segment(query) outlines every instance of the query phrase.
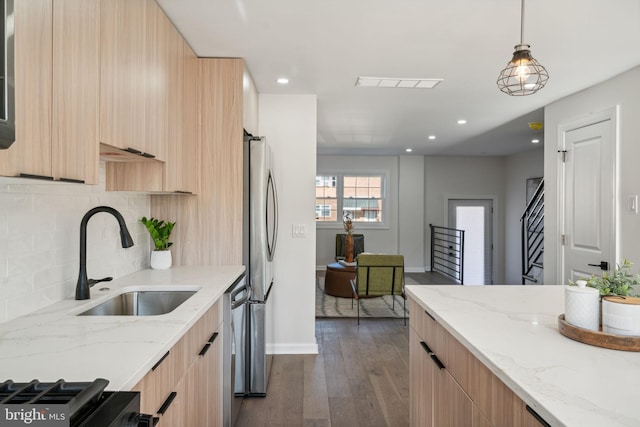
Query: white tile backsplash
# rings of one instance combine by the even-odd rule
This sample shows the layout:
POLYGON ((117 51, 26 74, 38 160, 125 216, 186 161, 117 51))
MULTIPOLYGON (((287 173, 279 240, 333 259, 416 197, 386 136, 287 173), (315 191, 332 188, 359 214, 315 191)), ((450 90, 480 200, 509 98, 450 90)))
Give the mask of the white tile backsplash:
POLYGON ((15 318, 66 298, 73 298, 79 267, 79 232, 81 219, 89 209, 102 205, 116 208, 124 217, 135 245, 124 250, 121 246, 118 224, 114 217, 106 213, 98 213, 89 220, 87 232, 87 269, 89 278, 120 277, 148 267, 150 250, 150 238, 144 226, 138 221, 141 216, 150 216, 150 195, 138 193, 106 192, 104 182, 105 164, 100 164, 100 184, 94 185, 48 182, 0 177, 0 322, 15 318))

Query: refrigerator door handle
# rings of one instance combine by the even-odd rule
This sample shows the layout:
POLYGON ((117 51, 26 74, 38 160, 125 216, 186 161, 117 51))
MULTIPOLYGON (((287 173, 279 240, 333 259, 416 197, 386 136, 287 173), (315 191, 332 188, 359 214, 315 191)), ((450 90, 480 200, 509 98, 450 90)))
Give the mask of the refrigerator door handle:
POLYGON ((235 309, 245 303, 250 299, 251 290, 249 285, 245 284, 244 286, 237 288, 232 291, 230 295, 231 305, 231 310, 235 309), (246 290, 246 294, 242 297, 240 299, 236 300, 237 295, 246 290))
POLYGON ((277 238, 278 220, 278 209, 277 194, 273 175, 271 170, 269 170, 267 185, 266 227, 267 237, 267 252, 269 261, 273 260, 277 238), (270 225, 269 211, 269 203, 272 203, 272 208, 273 218, 270 225), (272 198, 269 198, 269 194, 271 194, 272 198), (272 229, 269 229, 271 225, 272 229))

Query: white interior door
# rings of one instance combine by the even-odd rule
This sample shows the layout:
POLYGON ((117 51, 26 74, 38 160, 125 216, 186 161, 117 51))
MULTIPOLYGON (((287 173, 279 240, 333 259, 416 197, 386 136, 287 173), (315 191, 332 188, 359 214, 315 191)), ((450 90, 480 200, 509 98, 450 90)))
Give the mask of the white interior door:
POLYGON ((463 281, 464 285, 483 285, 492 283, 492 221, 493 201, 489 199, 476 200, 462 199, 450 199, 448 207, 449 227, 464 230, 464 255, 463 266, 464 274, 463 281))
POLYGON ((612 267, 615 261, 614 247, 615 229, 615 137, 611 118, 562 131, 561 146, 560 152, 564 153, 563 178, 560 182, 564 193, 562 234, 562 284, 567 284, 569 279, 574 280, 593 274, 598 275, 612 267))

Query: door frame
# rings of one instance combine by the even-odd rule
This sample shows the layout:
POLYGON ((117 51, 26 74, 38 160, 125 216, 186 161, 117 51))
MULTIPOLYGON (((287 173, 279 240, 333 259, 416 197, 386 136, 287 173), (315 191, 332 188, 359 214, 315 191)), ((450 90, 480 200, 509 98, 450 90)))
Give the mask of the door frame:
POLYGON ((499 279, 497 275, 498 270, 497 266, 498 258, 502 256, 501 252, 503 245, 498 244, 498 230, 500 206, 499 207, 498 197, 494 195, 462 195, 451 193, 444 193, 444 221, 445 227, 449 227, 448 211, 449 201, 458 199, 469 200, 492 200, 493 211, 492 216, 492 242, 493 246, 491 263, 492 283, 490 284, 495 284, 499 281, 504 282, 502 275, 499 279))
POLYGON ((556 283, 564 286, 563 280, 565 269, 565 254, 562 239, 562 235, 566 234, 565 225, 566 210, 565 205, 565 164, 562 160, 561 151, 565 149, 566 134, 577 129, 609 120, 611 124, 609 137, 612 139, 613 159, 612 171, 614 176, 612 189, 614 201, 611 206, 611 216, 612 220, 610 242, 612 252, 610 258, 614 263, 618 261, 619 247, 618 229, 619 219, 619 203, 620 199, 619 186, 619 106, 618 105, 596 112, 587 114, 575 119, 559 123, 557 129, 557 149, 558 153, 557 160, 557 205, 558 209, 557 226, 558 234, 555 239, 559 263, 559 267, 556 272, 556 283))

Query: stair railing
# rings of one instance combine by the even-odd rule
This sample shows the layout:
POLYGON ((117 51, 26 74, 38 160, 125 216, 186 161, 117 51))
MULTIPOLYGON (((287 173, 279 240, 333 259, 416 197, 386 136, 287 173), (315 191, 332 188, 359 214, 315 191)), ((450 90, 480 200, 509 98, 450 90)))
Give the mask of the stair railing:
POLYGON ((435 271, 452 278, 462 284, 464 279, 464 230, 435 226, 430 223, 431 237, 431 271, 435 271))
POLYGON ((521 223, 521 236, 522 280, 522 284, 525 285, 527 281, 537 283, 537 279, 531 274, 535 268, 543 269, 544 237, 544 180, 542 180, 536 189, 520 219, 521 223))

